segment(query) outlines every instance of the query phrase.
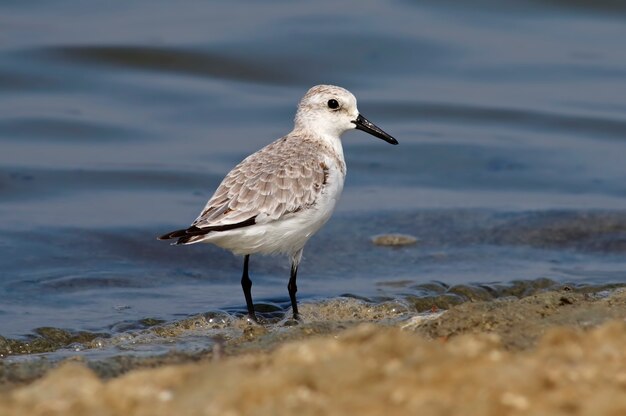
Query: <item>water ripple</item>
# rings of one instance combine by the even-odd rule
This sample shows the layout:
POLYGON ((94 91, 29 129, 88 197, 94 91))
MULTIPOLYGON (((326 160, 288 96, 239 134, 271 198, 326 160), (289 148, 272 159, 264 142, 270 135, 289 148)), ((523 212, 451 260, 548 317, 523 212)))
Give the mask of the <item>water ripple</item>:
POLYGON ((36 55, 58 60, 87 64, 97 66, 106 65, 137 70, 168 72, 195 76, 210 77, 233 80, 274 84, 282 84, 296 81, 291 77, 290 71, 281 70, 279 66, 269 66, 261 64, 253 60, 246 60, 221 53, 180 48, 175 48, 140 46, 106 46, 70 46, 50 47, 37 51, 36 55))
POLYGON ((368 105, 372 112, 389 119, 402 121, 423 120, 451 123, 497 125, 502 124, 517 129, 541 131, 552 131, 587 137, 592 139, 607 138, 622 140, 626 139, 626 118, 602 117, 585 114, 567 114, 533 110, 473 105, 466 105, 454 103, 412 102, 378 102, 368 105))
POLYGON ((97 121, 78 120, 69 118, 23 117, 0 120, 0 140, 22 140, 26 139, 47 141, 45 142, 56 141, 78 142, 91 141, 99 142, 104 140, 109 141, 125 141, 129 139, 136 139, 145 138, 146 133, 138 130, 97 121))

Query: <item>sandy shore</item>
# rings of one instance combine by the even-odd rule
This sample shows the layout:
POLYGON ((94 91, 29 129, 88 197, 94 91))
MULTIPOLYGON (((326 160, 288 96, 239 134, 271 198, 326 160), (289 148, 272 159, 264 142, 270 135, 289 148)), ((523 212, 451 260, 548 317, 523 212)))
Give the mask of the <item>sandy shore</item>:
POLYGON ((626 290, 621 289, 610 293, 575 293, 566 290, 546 292, 518 299, 508 298, 485 302, 468 302, 444 312, 422 315, 399 314, 392 320, 375 308, 359 308, 358 302, 340 301, 323 306, 337 311, 337 324, 305 323, 270 342, 264 341, 267 331, 261 327, 244 330, 246 341, 236 340, 198 362, 135 370, 117 378, 103 380, 81 362, 65 362, 34 383, 5 390, 0 396, 0 415, 330 415, 336 414, 385 415, 423 414, 429 415, 625 415, 626 408, 626 290))

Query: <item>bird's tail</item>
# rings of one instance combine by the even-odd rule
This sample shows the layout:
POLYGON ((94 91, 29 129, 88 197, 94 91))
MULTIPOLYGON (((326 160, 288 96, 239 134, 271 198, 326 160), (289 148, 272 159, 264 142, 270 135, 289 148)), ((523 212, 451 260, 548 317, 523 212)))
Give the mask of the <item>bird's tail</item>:
POLYGON ((157 237, 158 240, 162 240, 177 239, 177 241, 172 245, 178 245, 191 244, 203 240, 205 235, 211 231, 209 230, 203 230, 193 226, 186 229, 182 229, 170 232, 161 236, 157 237))
POLYGON ((178 239, 175 245, 190 244, 203 240, 208 233, 213 232, 218 232, 227 231, 252 225, 254 225, 256 216, 254 216, 238 223, 231 224, 227 224, 204 227, 201 228, 193 225, 186 229, 182 229, 170 232, 157 238, 159 240, 165 240, 177 238, 178 239))

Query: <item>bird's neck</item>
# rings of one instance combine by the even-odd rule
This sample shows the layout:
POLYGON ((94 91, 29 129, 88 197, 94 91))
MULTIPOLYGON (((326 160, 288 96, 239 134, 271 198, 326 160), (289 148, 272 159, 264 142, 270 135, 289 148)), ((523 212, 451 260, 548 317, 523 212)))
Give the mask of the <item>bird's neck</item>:
POLYGON ((317 131, 313 132, 309 129, 308 129, 297 126, 294 129, 293 134, 319 143, 330 152, 334 153, 334 156, 343 163, 345 163, 343 149, 340 136, 334 133, 329 133, 317 131))
POLYGON ((345 164, 343 149, 341 140, 339 136, 333 135, 320 135, 320 140, 322 140, 325 145, 329 147, 339 160, 341 163, 345 164))

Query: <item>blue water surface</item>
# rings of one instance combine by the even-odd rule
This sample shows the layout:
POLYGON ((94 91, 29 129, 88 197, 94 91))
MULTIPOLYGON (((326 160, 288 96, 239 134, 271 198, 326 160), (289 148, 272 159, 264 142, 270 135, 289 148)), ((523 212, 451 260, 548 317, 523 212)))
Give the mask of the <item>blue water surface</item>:
MULTIPOLYGON (((122 321, 154 317, 168 321, 204 311, 245 307, 239 284, 242 260, 214 246, 171 247, 154 239, 158 234, 190 224, 226 172, 242 158, 290 130, 297 101, 312 84, 330 83, 349 88, 358 98, 360 112, 401 141, 395 148, 360 132, 348 132, 343 139, 349 177, 334 219, 308 244, 300 271, 299 294, 304 302, 347 294, 364 297, 381 295, 380 282, 406 280, 414 282, 485 283, 540 278, 589 283, 626 281, 626 9, 620 2, 532 1, 494 2, 411 1, 229 2, 184 1, 87 2, 65 1, 3 2, 0 10, 0 336, 20 337, 41 326, 106 331, 122 321), (410 233, 419 239, 416 245, 400 248, 377 247, 370 242, 371 236, 391 232, 410 233)), ((251 261, 255 300, 287 303, 288 259, 255 257, 251 261)))

